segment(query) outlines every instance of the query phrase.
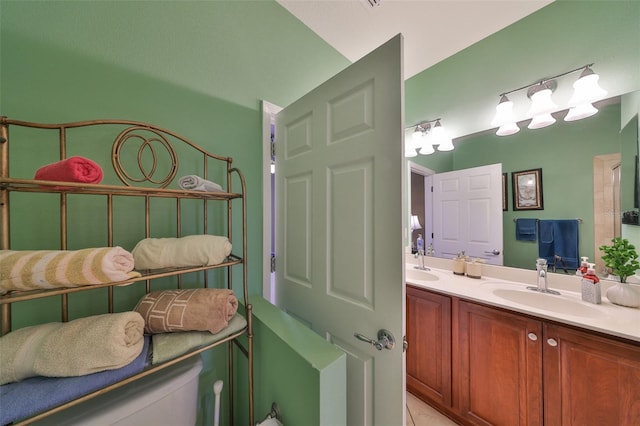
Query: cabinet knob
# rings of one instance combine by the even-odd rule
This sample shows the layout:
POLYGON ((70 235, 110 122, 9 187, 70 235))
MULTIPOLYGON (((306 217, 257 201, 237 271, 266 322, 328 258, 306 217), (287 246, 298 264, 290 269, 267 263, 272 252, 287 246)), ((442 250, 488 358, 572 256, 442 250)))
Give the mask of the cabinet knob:
POLYGON ((538 338, 536 334, 532 332, 528 333, 528 338, 533 341, 537 341, 538 338))
POLYGON ((555 347, 558 345, 558 341, 552 338, 548 338, 547 341, 548 345, 555 347))

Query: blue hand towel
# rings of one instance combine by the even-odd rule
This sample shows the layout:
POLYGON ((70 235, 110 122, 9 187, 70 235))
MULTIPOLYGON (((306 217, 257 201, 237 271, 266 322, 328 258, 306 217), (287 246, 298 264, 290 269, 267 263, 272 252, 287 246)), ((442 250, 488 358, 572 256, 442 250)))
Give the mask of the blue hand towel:
POLYGON ((566 220, 540 220, 538 224, 539 237, 538 241, 539 257, 546 259, 549 265, 554 264, 556 254, 562 258, 567 269, 577 269, 579 265, 578 238, 578 221, 574 219, 566 220))
POLYGON ((525 241, 535 241, 537 237, 536 233, 536 229, 537 219, 531 218, 517 218, 516 221, 516 240, 525 241))
POLYGON ((579 236, 578 221, 576 220, 556 220, 554 226, 554 248, 555 254, 561 256, 565 263, 567 268, 576 269, 579 267, 579 259, 580 261, 578 250, 579 236))

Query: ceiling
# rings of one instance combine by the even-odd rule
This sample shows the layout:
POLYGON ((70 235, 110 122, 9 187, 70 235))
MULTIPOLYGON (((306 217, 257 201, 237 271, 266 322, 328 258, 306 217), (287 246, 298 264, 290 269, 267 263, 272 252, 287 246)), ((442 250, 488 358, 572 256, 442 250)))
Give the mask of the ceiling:
POLYGON ((552 2, 551 0, 343 0, 276 0, 280 4, 344 56, 353 63, 399 33, 404 35, 404 74, 407 79, 452 55, 519 20, 552 2))

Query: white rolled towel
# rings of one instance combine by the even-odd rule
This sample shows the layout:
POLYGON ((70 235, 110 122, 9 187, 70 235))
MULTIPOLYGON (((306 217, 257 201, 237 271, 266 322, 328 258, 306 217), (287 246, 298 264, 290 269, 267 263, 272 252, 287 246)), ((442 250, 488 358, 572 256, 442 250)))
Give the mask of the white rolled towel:
POLYGON ((214 182, 210 181, 196 175, 187 175, 180 178, 179 179, 178 183, 181 189, 198 191, 211 192, 222 192, 222 186, 214 182))
POLYGON ((123 367, 133 361, 141 352, 144 346, 144 320, 139 313, 132 311, 127 312, 97 315, 76 319, 66 323, 49 323, 18 329, 0 338, 0 384, 10 383, 34 376, 61 377, 79 376, 123 367))
POLYGON ((232 246, 227 237, 210 235, 193 235, 179 238, 148 238, 140 241, 132 251, 136 269, 140 270, 147 269, 155 269, 173 267, 180 267, 210 265, 220 264, 231 252, 232 246))

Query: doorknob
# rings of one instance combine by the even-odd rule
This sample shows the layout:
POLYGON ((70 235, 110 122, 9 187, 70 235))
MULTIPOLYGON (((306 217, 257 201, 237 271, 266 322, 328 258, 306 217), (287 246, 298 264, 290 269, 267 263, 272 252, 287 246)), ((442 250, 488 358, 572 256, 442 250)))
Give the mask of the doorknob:
POLYGON ((484 251, 485 254, 500 255, 500 250, 498 249, 494 249, 491 251, 484 251))
POLYGON ((395 339, 391 332, 382 328, 378 333, 378 341, 369 338, 363 335, 358 333, 354 333, 355 337, 360 340, 371 344, 377 349, 381 351, 384 348, 390 350, 394 348, 395 344, 395 339))

